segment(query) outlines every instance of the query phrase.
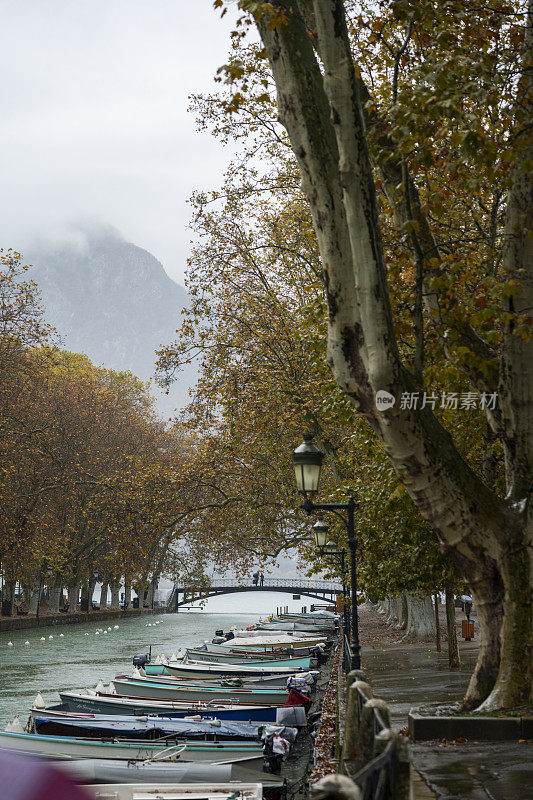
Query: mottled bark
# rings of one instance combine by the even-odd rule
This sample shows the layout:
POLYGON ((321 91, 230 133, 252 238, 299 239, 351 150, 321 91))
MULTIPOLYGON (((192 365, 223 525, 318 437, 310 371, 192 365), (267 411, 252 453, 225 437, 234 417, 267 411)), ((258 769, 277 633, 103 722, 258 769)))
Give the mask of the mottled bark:
POLYGON ((120 587, 121 589, 120 579, 115 579, 110 582, 111 594, 111 601, 110 608, 113 610, 119 610, 120 606, 120 587))
POLYGON ((435 640, 436 635, 434 611, 431 597, 418 597, 407 595, 408 618, 406 630, 403 639, 408 641, 435 640))
POLYGON ((29 595, 29 609, 30 613, 35 614, 37 610, 37 608, 39 601, 39 595, 42 590, 42 585, 41 587, 38 581, 31 585, 29 595))
POLYGON ((390 625, 396 625, 398 622, 398 598, 391 596, 389 599, 389 611, 386 622, 390 625))

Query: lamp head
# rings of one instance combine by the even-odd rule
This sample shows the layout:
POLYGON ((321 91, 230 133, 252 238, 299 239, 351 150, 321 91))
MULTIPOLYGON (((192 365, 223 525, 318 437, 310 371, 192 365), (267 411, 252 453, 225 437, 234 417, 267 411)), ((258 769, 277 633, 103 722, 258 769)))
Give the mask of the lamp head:
POLYGON ((313 526, 313 532, 316 544, 319 549, 323 549, 326 545, 327 539, 329 532, 329 524, 322 520, 318 520, 313 526))
POLYGON ((295 473, 297 488, 300 493, 307 497, 315 495, 318 491, 322 463, 324 455, 317 447, 314 443, 313 438, 309 433, 304 436, 304 442, 294 450, 292 457, 295 473))

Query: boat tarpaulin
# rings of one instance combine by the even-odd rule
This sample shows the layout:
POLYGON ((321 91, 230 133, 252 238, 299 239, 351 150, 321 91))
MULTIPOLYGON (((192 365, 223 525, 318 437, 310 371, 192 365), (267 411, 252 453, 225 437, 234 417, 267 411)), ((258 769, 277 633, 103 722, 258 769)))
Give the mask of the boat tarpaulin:
POLYGON ((221 739, 233 738, 242 740, 247 739, 251 740, 260 738, 261 730, 259 726, 245 725, 224 720, 201 721, 167 718, 155 716, 122 718, 101 720, 96 717, 92 719, 76 718, 78 719, 59 718, 47 715, 44 711, 42 715, 34 715, 35 730, 40 734, 76 736, 80 730, 85 737, 92 732, 99 735, 141 736, 145 738, 150 735, 155 737, 177 735, 181 738, 194 739, 216 738, 221 739))

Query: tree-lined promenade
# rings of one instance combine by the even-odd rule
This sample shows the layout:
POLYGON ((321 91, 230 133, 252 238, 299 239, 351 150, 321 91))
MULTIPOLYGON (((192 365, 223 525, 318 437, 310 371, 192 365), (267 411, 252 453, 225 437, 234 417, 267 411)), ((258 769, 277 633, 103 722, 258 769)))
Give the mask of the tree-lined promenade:
MULTIPOLYGON (((189 412, 191 426, 208 434, 219 463, 246 465, 235 480, 246 481, 250 503, 241 503, 240 520, 271 528, 273 520, 264 487, 278 485, 278 498, 288 497, 287 472, 280 466, 303 432, 310 432, 327 456, 331 475, 321 494, 334 503, 355 494, 360 500, 357 528, 364 588, 378 597, 467 585, 474 595, 481 627, 481 648, 464 707, 488 710, 528 702, 532 691, 533 637, 530 504, 533 438, 532 346, 531 7, 526 3, 497 3, 485 8, 473 2, 352 4, 336 0, 260 2, 241 0, 229 61, 219 72, 220 92, 194 100, 201 126, 240 145, 239 159, 231 166, 224 189, 196 196, 196 222, 200 243, 190 262, 189 283, 194 305, 175 345, 161 352, 160 369, 168 378, 195 354, 202 360, 199 388, 189 412), (246 33, 254 26, 261 42, 246 33)), ((298 515, 287 515, 291 542, 303 541, 298 515)), ((215 523, 224 531, 237 522, 218 514, 215 523)), ((333 530, 337 547, 345 534, 333 530)), ((313 562, 313 555, 304 544, 301 551, 313 562)))
MULTIPOLYGON (((431 597, 445 591, 451 613, 453 594, 472 591, 481 629, 479 656, 463 707, 486 710, 528 703, 532 697, 533 617, 530 498, 533 472, 533 382, 532 6, 517 2, 480 7, 475 2, 415 3, 408 0, 355 4, 338 0, 241 1, 228 62, 218 73, 219 92, 193 100, 199 124, 241 148, 222 188, 194 197, 197 244, 189 261, 188 284, 191 302, 175 342, 161 349, 157 368, 163 386, 176 378, 184 365, 196 360, 200 374, 189 405, 170 426, 155 417, 146 387, 130 375, 96 368, 84 357, 52 347, 33 288, 24 283, 16 253, 4 257, 1 402, 2 562, 9 600, 18 581, 31 607, 45 573, 54 599, 61 587, 89 590, 98 573, 116 594, 120 579, 142 591, 163 575, 205 578, 206 564, 247 573, 273 563, 280 552, 298 553, 300 567, 341 579, 339 559, 328 561, 316 552, 294 485, 290 454, 308 432, 326 456, 319 503, 358 499, 355 527, 360 594, 386 602, 390 614, 423 635, 430 629, 431 597)), ((343 524, 330 520, 333 551, 347 545, 343 524)))

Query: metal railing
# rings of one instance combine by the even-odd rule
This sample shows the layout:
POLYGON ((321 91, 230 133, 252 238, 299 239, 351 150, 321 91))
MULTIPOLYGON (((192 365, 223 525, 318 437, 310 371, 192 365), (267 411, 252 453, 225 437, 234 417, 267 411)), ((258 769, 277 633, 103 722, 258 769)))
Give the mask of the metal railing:
POLYGON ((188 584, 183 586, 179 586, 179 589, 183 588, 189 591, 207 591, 211 589, 240 587, 245 588, 252 588, 283 587, 299 589, 303 591, 306 588, 314 590, 318 590, 336 592, 342 592, 342 585, 336 581, 318 580, 309 580, 286 578, 271 578, 265 577, 264 582, 257 585, 250 581, 245 581, 234 579, 217 579, 205 584, 188 584))
POLYGON ((343 668, 346 675, 351 671, 351 669, 353 655, 348 637, 345 632, 344 639, 343 664, 343 668))

